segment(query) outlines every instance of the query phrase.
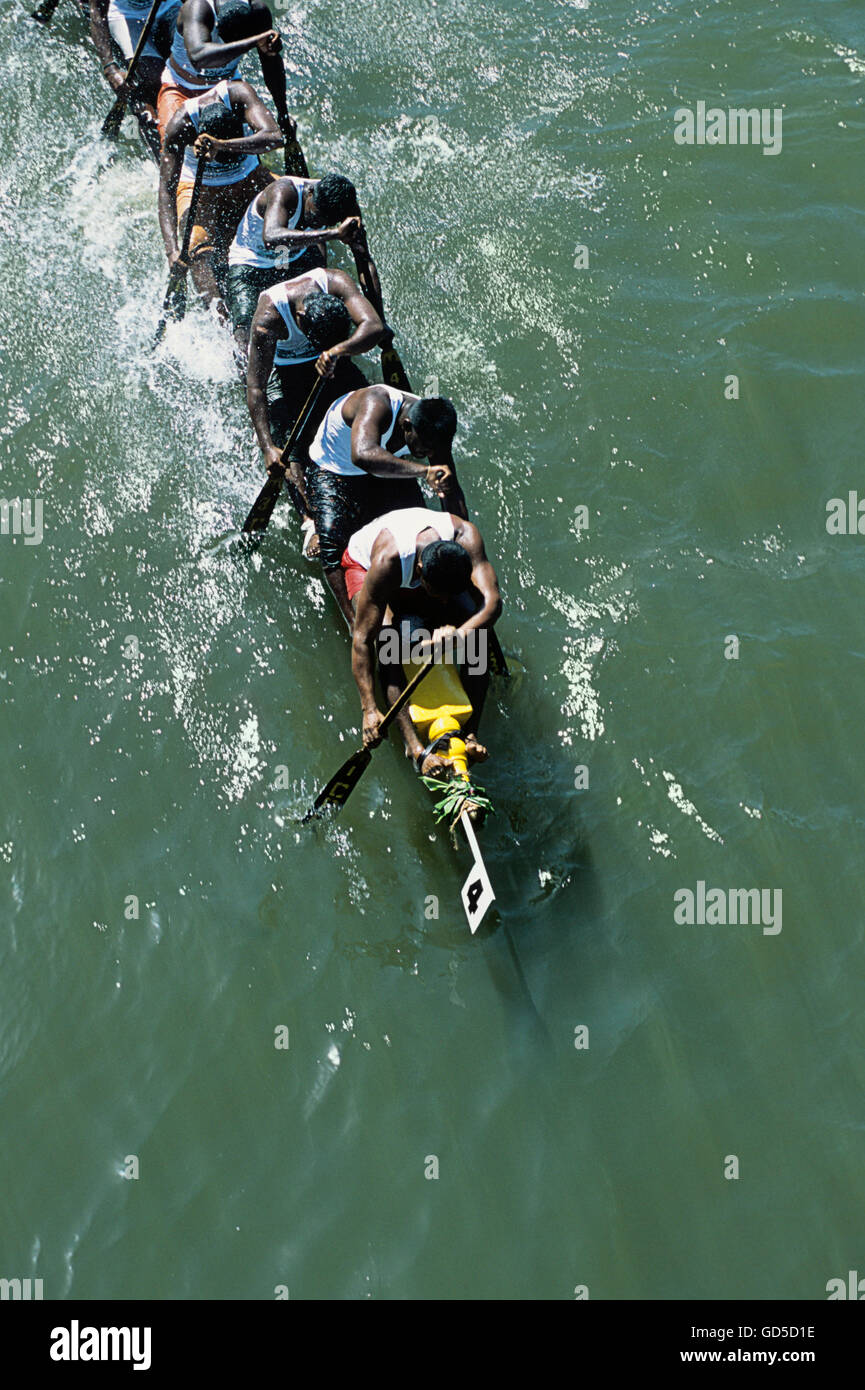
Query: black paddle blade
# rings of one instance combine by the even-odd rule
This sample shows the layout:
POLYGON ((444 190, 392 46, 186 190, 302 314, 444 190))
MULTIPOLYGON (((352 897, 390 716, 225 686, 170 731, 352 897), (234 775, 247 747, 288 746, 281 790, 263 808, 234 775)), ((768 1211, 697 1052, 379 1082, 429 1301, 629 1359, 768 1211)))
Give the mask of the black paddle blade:
POLYGON ((285 174, 303 178, 309 178, 308 168, 304 154, 295 135, 290 138, 286 138, 284 161, 285 174))
POLYGON ((278 474, 269 476, 254 503, 242 527, 244 533, 256 532, 266 529, 281 491, 284 475, 278 474))
POLYGON ((389 343, 381 345, 381 363, 384 382, 401 390, 410 392, 411 388, 400 357, 391 340, 389 343))
POLYGON ((101 128, 101 133, 104 138, 117 139, 119 135, 121 125, 125 114, 126 104, 122 99, 117 99, 109 111, 101 128))
POLYGON ((161 147, 158 126, 151 119, 136 113, 142 140, 150 156, 158 166, 161 158, 161 147))
POLYGON ((369 764, 371 757, 371 750, 363 748, 354 753, 331 779, 317 797, 312 807, 304 816, 301 823, 305 823, 317 816, 323 807, 327 805, 337 811, 343 806, 369 764))
POLYGON ((153 347, 156 348, 162 340, 166 331, 169 320, 180 320, 185 316, 187 301, 186 280, 184 271, 177 274, 172 270, 163 304, 162 314, 155 333, 153 347))

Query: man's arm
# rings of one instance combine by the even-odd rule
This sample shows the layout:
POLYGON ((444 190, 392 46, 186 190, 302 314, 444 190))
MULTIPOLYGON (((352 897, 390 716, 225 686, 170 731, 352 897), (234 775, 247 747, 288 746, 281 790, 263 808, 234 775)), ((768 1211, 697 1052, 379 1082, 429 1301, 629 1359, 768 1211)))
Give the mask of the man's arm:
POLYGON ((183 138, 184 126, 188 124, 190 131, 194 132, 194 128, 185 113, 179 112, 171 120, 167 128, 160 165, 158 200, 159 223, 169 264, 172 268, 179 259, 179 247, 177 233, 177 208, 176 199, 185 142, 183 138))
POLYGON ((380 339, 384 331, 384 324, 375 310, 352 279, 343 271, 329 271, 327 275, 328 292, 343 300, 355 326, 353 333, 344 341, 335 345, 321 354, 316 365, 319 375, 326 377, 332 376, 339 358, 357 355, 370 350, 380 339))
POLYGON ((464 635, 473 629, 495 624, 501 614, 502 604, 496 572, 486 556, 483 540, 477 528, 471 522, 463 521, 455 530, 455 538, 468 554, 472 562, 471 584, 480 594, 481 606, 477 612, 459 626, 457 632, 464 635))
MULTIPOLYGON (((367 748, 375 746, 382 740, 379 728, 383 716, 377 707, 374 684, 375 645, 384 620, 389 599, 400 583, 399 562, 396 556, 385 557, 374 553, 371 565, 358 597, 356 614, 352 636, 352 670, 359 692, 363 717, 363 745, 367 748)), ((385 543, 379 538, 374 547, 375 553, 385 543)))
POLYGON ((196 68, 218 67, 242 56, 256 47, 261 51, 278 52, 281 45, 279 35, 272 27, 269 10, 265 7, 254 7, 264 9, 264 18, 261 31, 244 39, 236 40, 229 43, 211 41, 216 17, 205 0, 187 0, 182 9, 182 35, 187 52, 192 63, 196 68))
POLYGON ((117 95, 126 98, 130 95, 126 82, 126 70, 116 61, 107 21, 108 0, 90 0, 90 36, 103 67, 103 73, 113 92, 117 95))
POLYGON ((307 244, 324 242, 337 239, 350 244, 350 238, 358 222, 357 218, 351 217, 329 228, 319 228, 289 229, 288 223, 295 211, 299 194, 290 180, 284 178, 267 190, 262 234, 266 247, 273 249, 283 246, 299 247, 307 244))
POLYGON ((434 468, 426 463, 408 458, 398 458, 381 445, 381 438, 390 421, 391 409, 389 396, 374 389, 367 393, 357 410, 352 426, 351 455, 353 463, 376 477, 426 479, 437 491, 447 485, 447 468, 434 468))
POLYGON ((253 132, 249 135, 226 140, 217 138, 207 133, 199 134, 194 144, 194 152, 198 158, 207 149, 211 155, 223 151, 235 153, 260 155, 268 151, 280 148, 284 142, 283 136, 268 109, 250 86, 244 82, 236 81, 229 84, 228 91, 233 109, 241 114, 243 119, 253 132))
POLYGON ((247 377, 247 403, 249 412, 268 472, 278 465, 282 453, 274 443, 271 433, 266 393, 267 384, 271 373, 276 343, 285 330, 281 316, 267 295, 261 294, 251 325, 247 377))

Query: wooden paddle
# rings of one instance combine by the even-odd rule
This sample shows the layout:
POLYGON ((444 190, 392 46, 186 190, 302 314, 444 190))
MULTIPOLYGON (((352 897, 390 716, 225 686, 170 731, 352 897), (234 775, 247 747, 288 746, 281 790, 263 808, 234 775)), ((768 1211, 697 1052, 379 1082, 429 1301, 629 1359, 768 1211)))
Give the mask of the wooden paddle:
POLYGON ((208 155, 204 154, 198 161, 190 201, 179 261, 171 268, 161 315, 154 338, 153 347, 157 347, 164 336, 169 318, 177 320, 184 318, 187 302, 186 289, 187 261, 193 227, 208 155))
MULTIPOLYGON (((153 0, 153 3, 145 21, 126 73, 127 85, 132 82, 141 57, 157 15, 161 0, 153 0)), ((118 97, 103 122, 101 133, 106 138, 117 139, 126 108, 126 98, 118 97)))
MULTIPOLYGON (((244 533, 257 532, 266 529, 278 499, 285 476, 283 471, 271 473, 256 499, 242 527, 244 533)), ((287 459, 290 451, 313 410, 327 379, 321 376, 314 384, 298 416, 280 455, 280 463, 287 459)))
MULTIPOLYGON (((362 245, 353 250, 358 277, 361 288, 384 322, 385 320, 381 287, 373 268, 365 236, 362 245)), ((382 340, 381 356, 382 370, 385 382, 401 390, 411 392, 412 390, 400 357, 393 345, 393 332, 388 328, 382 340)), ((495 630, 488 628, 489 642, 490 668, 494 674, 509 677, 510 673, 504 653, 495 630)))
MULTIPOLYGON (((363 747, 350 756, 320 792, 312 806, 301 819, 301 823, 306 823, 317 816, 323 806, 327 804, 334 807, 336 811, 340 810, 357 784, 371 759, 372 749, 363 747)), ((434 655, 419 669, 384 716, 379 727, 383 737, 390 725, 406 704, 420 683, 433 667, 435 660, 434 655)))

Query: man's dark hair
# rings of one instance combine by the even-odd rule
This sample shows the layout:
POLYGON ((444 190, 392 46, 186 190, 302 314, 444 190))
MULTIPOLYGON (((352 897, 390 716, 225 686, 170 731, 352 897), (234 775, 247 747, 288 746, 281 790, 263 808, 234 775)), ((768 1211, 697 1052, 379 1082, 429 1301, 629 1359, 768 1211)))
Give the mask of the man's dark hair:
POLYGON ((467 552, 458 542, 439 539, 425 546, 421 553, 422 578, 436 592, 449 595, 455 595, 464 591, 469 583, 472 571, 472 562, 467 552))
POLYGON ((254 34, 263 32, 261 15, 255 13, 248 4, 242 3, 242 0, 225 0, 218 6, 217 19, 213 37, 227 43, 250 37, 254 34))
POLYGON ((421 398, 409 408, 408 416, 412 426, 424 442, 441 446, 451 444, 457 428, 457 414, 452 401, 443 397, 421 398))
POLYGON ((314 189, 314 204, 325 226, 334 226, 346 218, 359 215, 359 209, 355 187, 349 179, 340 174, 331 172, 324 175, 314 189))
POLYGON ((232 109, 227 108, 221 100, 199 108, 199 132, 209 134, 216 138, 225 140, 242 138, 244 126, 241 116, 232 109))
POLYGON ((319 291, 315 291, 306 296, 303 302, 304 319, 303 332, 317 351, 322 352, 349 337, 353 327, 353 321, 343 301, 336 296, 319 291))

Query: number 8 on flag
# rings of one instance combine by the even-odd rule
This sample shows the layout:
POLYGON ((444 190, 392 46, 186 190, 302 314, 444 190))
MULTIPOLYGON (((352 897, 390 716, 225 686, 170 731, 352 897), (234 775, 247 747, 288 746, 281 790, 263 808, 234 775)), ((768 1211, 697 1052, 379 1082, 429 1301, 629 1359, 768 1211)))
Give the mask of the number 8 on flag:
POLYGON ((464 813, 460 818, 473 858, 472 868, 461 890, 462 900, 471 932, 475 933, 491 904, 496 898, 485 867, 469 816, 464 813))

